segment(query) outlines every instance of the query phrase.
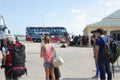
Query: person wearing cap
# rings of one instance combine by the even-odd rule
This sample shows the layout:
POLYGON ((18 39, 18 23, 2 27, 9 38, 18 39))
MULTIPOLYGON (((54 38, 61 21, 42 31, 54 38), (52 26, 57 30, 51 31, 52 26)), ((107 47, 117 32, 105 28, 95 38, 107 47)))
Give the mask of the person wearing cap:
POLYGON ((103 52, 103 47, 105 43, 104 42, 102 39, 103 38, 106 42, 108 39, 108 37, 104 35, 104 30, 100 28, 95 30, 95 35, 99 38, 96 39, 95 46, 95 55, 96 53, 95 58, 96 64, 97 62, 99 67, 100 73, 100 80, 106 80, 106 72, 107 74, 107 80, 112 80, 112 73, 110 67, 110 63, 104 56, 103 58, 102 52, 103 54, 102 50, 103 52), (101 37, 102 37, 102 38, 101 39, 101 37))

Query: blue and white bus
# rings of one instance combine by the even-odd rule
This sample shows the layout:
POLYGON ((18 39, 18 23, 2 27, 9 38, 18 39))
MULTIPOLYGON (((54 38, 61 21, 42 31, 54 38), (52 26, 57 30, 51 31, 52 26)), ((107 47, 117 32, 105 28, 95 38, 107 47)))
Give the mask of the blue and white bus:
POLYGON ((26 41, 32 41, 37 42, 41 42, 42 33, 43 34, 45 34, 49 36, 51 40, 51 42, 56 42, 60 40, 64 35, 68 34, 68 33, 65 27, 26 27, 26 41))

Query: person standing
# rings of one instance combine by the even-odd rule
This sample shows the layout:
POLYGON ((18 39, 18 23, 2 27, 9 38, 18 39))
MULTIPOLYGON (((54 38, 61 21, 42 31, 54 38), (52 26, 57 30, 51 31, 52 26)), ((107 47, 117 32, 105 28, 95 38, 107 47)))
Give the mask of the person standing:
POLYGON ((41 41, 41 48, 44 44, 44 40, 45 34, 42 34, 41 41))
MULTIPOLYGON (((42 52, 42 48, 44 45, 44 40, 45 34, 42 34, 41 41, 41 47, 40 52, 41 52, 42 52)), ((42 53, 39 53, 41 54, 42 54, 42 53)))
MULTIPOLYGON (((11 55, 12 53, 11 54, 12 50, 9 50, 12 45, 15 44, 16 41, 14 36, 8 36, 7 39, 3 40, 2 52, 3 56, 3 66, 2 64, 1 69, 3 67, 5 70, 5 80, 18 80, 18 77, 13 78, 13 74, 12 69, 13 69, 12 58, 14 56, 11 55)), ((15 75, 16 75, 16 74, 15 73, 15 75)))
MULTIPOLYGON (((1 43, 1 47, 2 59, 2 63, 1 68, 4 68, 6 73, 6 58, 8 53, 8 49, 7 42, 4 38, 1 43)), ((4 80, 8 80, 9 79, 6 75, 6 74, 5 72, 5 77, 6 79, 4 80)))
POLYGON ((50 44, 50 40, 46 35, 44 38, 44 43, 45 43, 41 50, 43 52, 40 53, 41 59, 43 56, 44 60, 44 64, 43 65, 45 68, 46 80, 50 80, 49 77, 50 74, 52 78, 52 80, 55 80, 54 67, 52 63, 52 61, 54 54, 52 52, 52 46, 50 44))
POLYGON ((103 38, 106 42, 108 39, 108 37, 104 35, 104 30, 100 28, 98 29, 96 29, 96 33, 94 34, 99 38, 96 39, 95 48, 95 55, 96 53, 95 58, 96 64, 97 62, 99 67, 100 73, 100 80, 106 80, 106 72, 107 74, 107 80, 112 80, 112 73, 110 67, 110 63, 103 55, 103 47, 105 43, 104 42, 102 39, 103 38), (101 37, 102 37, 102 38, 101 39, 101 37))
POLYGON ((65 35, 67 47, 69 47, 70 42, 70 38, 69 34, 67 34, 65 35))
MULTIPOLYGON (((96 55, 95 52, 95 42, 97 38, 94 33, 92 37, 93 46, 93 50, 94 60, 96 55)), ((95 76, 91 77, 93 78, 97 78, 98 80, 99 75, 99 71, 98 62, 97 64, 95 60, 96 73, 95 76)))
POLYGON ((2 65, 5 66, 7 53, 8 53, 8 49, 6 40, 2 40, 1 42, 1 46, 2 58, 2 65))

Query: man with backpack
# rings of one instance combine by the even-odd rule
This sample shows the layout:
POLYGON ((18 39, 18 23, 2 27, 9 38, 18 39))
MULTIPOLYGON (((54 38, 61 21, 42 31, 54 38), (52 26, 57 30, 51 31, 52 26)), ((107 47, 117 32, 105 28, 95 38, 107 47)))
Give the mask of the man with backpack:
POLYGON ((104 35, 104 30, 100 28, 95 31, 96 32, 95 35, 99 38, 96 39, 95 48, 95 55, 96 53, 95 59, 98 64, 100 72, 100 80, 106 80, 106 72, 107 74, 107 80, 112 80, 112 73, 110 67, 110 61, 105 57, 104 57, 103 53, 104 55, 104 50, 103 52, 105 43, 106 42, 110 39, 108 37, 104 35))
MULTIPOLYGON (((6 80, 19 80, 17 79, 23 75, 23 74, 27 73, 27 71, 25 67, 25 57, 26 59, 25 50, 25 46, 21 43, 20 42, 15 40, 15 37, 11 36, 10 36, 5 40, 7 40, 8 50, 8 54, 6 56, 6 60, 4 61, 6 61, 4 65, 5 73, 6 80)), ((2 69, 3 64, 1 67, 2 69)))

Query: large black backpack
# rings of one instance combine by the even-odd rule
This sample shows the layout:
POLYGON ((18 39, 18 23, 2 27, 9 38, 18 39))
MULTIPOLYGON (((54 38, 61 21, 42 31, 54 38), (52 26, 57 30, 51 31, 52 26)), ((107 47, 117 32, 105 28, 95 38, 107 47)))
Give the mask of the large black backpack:
POLYGON ((12 53, 12 65, 13 67, 20 66, 25 66, 25 61, 26 57, 25 50, 25 46, 24 45, 20 43, 15 43, 17 44, 13 44, 12 53))
POLYGON ((104 57, 112 64, 113 78, 114 76, 114 63, 116 62, 120 55, 120 42, 112 40, 111 38, 107 38, 109 39, 106 41, 101 37, 100 37, 104 42, 103 51, 102 55, 103 53, 103 57, 104 57))
POLYGON ((25 50, 25 46, 21 43, 19 42, 14 43, 16 44, 12 44, 8 47, 9 53, 7 56, 6 63, 7 66, 9 67, 7 71, 6 69, 6 74, 7 76, 12 78, 15 79, 19 77, 20 77, 26 73, 27 73, 27 70, 25 66, 26 59, 25 61, 26 57, 25 50))
POLYGON ((110 61, 113 65, 115 62, 116 62, 120 55, 120 42, 118 41, 112 41, 111 43, 111 47, 112 53, 113 53, 111 58, 110 61))
POLYGON ((107 41, 104 40, 103 37, 99 37, 103 40, 104 44, 102 54, 103 57, 106 58, 110 63, 110 61, 113 56, 112 57, 113 53, 111 47, 111 42, 110 38, 107 38, 107 41))
POLYGON ((103 52, 103 57, 105 57, 110 63, 114 64, 116 62, 120 55, 119 48, 120 50, 120 42, 112 40, 113 39, 109 38, 108 39, 106 42, 102 37, 100 38, 104 41, 103 52))

